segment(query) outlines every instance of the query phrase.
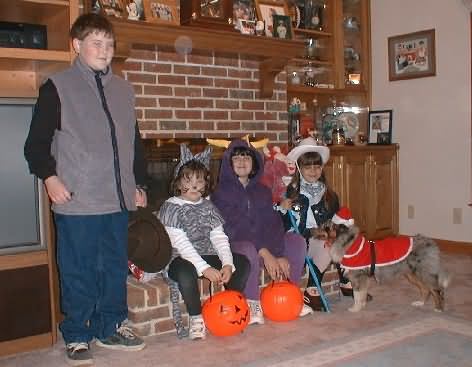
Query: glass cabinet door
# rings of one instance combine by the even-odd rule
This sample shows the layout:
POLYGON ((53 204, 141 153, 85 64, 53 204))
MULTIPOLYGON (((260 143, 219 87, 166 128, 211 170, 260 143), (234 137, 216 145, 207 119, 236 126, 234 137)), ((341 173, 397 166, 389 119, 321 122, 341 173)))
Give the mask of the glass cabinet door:
POLYGON ((367 2, 364 0, 342 0, 342 22, 344 69, 344 73, 343 78, 345 87, 361 88, 365 89, 367 85, 368 72, 367 65, 370 62, 366 58, 368 54, 367 50, 368 36, 369 30, 367 13, 368 15, 367 2))

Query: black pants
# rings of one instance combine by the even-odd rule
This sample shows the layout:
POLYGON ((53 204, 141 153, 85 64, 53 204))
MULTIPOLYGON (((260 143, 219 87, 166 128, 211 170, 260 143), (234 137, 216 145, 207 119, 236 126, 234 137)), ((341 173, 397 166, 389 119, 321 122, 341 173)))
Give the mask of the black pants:
MULTIPOLYGON (((200 293, 197 280, 198 280, 196 269, 192 263, 180 257, 176 257, 170 264, 168 273, 170 278, 177 282, 189 315, 192 316, 201 314, 201 308, 200 293)), ((248 260, 245 256, 238 254, 233 254, 233 262, 236 269, 229 282, 225 284, 225 288, 242 292, 245 286, 250 270, 250 264, 248 260)), ((211 266, 216 269, 220 270, 222 266, 221 262, 217 255, 203 255, 202 258, 211 266)))

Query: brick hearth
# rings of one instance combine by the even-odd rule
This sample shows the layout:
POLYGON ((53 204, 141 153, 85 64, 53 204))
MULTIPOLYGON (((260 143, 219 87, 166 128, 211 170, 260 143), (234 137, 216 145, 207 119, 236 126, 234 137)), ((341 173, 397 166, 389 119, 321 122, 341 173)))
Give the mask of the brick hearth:
MULTIPOLYGON (((131 276, 128 279, 128 304, 130 325, 141 335, 146 336, 157 335, 175 331, 170 300, 168 287, 165 281, 161 278, 153 280, 147 283, 141 283, 131 276)), ((334 267, 326 272, 322 286, 325 293, 331 298, 339 295, 339 288, 337 270, 334 267)), ((199 279, 202 301, 209 297, 209 281, 205 279, 199 279)), ((188 314, 181 298, 180 301, 180 306, 182 310, 184 323, 188 325, 188 314)), ((262 272, 260 281, 261 287, 267 285, 270 281, 265 272, 262 272)), ((305 274, 300 285, 303 291, 307 281, 307 274, 305 274)), ((213 289, 214 293, 221 289, 213 289)))

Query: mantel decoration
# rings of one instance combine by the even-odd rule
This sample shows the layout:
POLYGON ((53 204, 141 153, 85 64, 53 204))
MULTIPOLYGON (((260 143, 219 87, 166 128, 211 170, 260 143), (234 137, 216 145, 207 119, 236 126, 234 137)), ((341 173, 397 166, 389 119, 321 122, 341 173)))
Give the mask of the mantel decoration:
POLYGON ((265 33, 267 37, 272 37, 274 33, 273 16, 276 15, 281 15, 288 16, 289 12, 288 7, 286 1, 282 0, 256 0, 256 5, 257 15, 259 20, 264 22, 265 26, 265 33))
POLYGON ((106 15, 109 16, 120 18, 126 18, 127 16, 127 12, 126 12, 124 4, 119 0, 98 0, 99 7, 101 12, 106 15))
POLYGON ((183 25, 191 25, 209 28, 225 30, 234 30, 233 19, 233 0, 187 0, 183 1, 180 1, 180 9, 181 19, 180 23, 183 25))
POLYGON ((385 144, 383 145, 391 144, 392 130, 392 110, 379 110, 375 111, 369 111, 368 130, 368 143, 371 144, 385 144))
POLYGON ((389 81, 424 77, 436 75, 435 50, 435 29, 430 29, 417 32, 394 36, 388 38, 389 81))
POLYGON ((144 6, 145 20, 152 23, 173 24, 178 25, 180 22, 180 18, 178 8, 177 0, 144 0, 144 6))

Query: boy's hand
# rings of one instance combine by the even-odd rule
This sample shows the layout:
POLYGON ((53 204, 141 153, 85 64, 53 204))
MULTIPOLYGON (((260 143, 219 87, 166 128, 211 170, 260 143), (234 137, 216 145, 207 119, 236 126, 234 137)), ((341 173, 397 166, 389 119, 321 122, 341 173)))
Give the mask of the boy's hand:
POLYGON ((221 282, 221 276, 220 271, 212 267, 208 268, 203 271, 203 276, 212 282, 221 282))
POLYGON ((72 193, 69 192, 58 176, 54 175, 47 178, 44 182, 49 197, 51 201, 55 204, 64 204, 72 199, 72 193))
POLYGON ((146 207, 147 205, 147 196, 145 191, 137 187, 135 197, 135 202, 137 207, 146 207))
POLYGON ((231 278, 232 274, 232 266, 230 265, 224 265, 220 271, 221 277, 221 282, 226 284, 227 283, 228 283, 231 278))

